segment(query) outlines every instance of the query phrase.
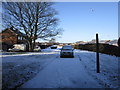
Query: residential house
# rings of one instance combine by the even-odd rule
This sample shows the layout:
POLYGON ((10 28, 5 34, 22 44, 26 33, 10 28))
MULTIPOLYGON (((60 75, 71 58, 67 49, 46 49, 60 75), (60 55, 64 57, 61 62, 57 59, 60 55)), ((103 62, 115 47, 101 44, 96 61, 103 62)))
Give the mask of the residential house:
POLYGON ((1 38, 0 41, 1 45, 2 43, 2 48, 0 49, 4 50, 8 50, 8 48, 10 48, 15 44, 27 44, 27 41, 25 39, 25 34, 22 33, 18 30, 12 27, 11 28, 7 28, 0 33, 1 38))

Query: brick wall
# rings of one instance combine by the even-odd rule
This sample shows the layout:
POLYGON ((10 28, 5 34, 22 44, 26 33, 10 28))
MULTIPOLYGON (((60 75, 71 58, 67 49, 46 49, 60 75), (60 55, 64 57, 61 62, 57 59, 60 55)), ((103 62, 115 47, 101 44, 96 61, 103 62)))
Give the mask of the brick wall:
POLYGON ((0 32, 1 38, 0 42, 5 43, 9 45, 12 45, 17 43, 17 35, 13 32, 10 30, 8 29, 6 30, 1 33, 0 32))

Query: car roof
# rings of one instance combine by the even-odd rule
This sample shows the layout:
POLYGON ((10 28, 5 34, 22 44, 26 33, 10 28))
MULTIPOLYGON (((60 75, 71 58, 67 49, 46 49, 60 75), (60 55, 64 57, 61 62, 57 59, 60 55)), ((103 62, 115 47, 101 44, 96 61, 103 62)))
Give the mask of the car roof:
POLYGON ((65 45, 62 47, 73 47, 70 45, 65 45))

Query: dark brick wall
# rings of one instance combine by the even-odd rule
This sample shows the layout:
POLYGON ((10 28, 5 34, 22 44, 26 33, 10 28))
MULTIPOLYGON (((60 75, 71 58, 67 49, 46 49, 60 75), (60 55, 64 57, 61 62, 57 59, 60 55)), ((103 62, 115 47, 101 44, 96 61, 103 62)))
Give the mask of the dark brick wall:
POLYGON ((17 35, 13 32, 10 30, 8 29, 6 30, 1 33, 0 34, 2 39, 1 40, 2 43, 5 43, 9 45, 12 45, 17 43, 17 35))

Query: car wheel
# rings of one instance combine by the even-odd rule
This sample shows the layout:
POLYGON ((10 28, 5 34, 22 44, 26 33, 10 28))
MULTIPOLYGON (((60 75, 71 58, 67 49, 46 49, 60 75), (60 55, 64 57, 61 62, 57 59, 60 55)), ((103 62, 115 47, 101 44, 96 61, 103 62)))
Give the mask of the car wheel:
POLYGON ((74 56, 71 56, 71 58, 74 58, 74 56))
POLYGON ((63 56, 60 56, 60 58, 63 58, 63 56))

